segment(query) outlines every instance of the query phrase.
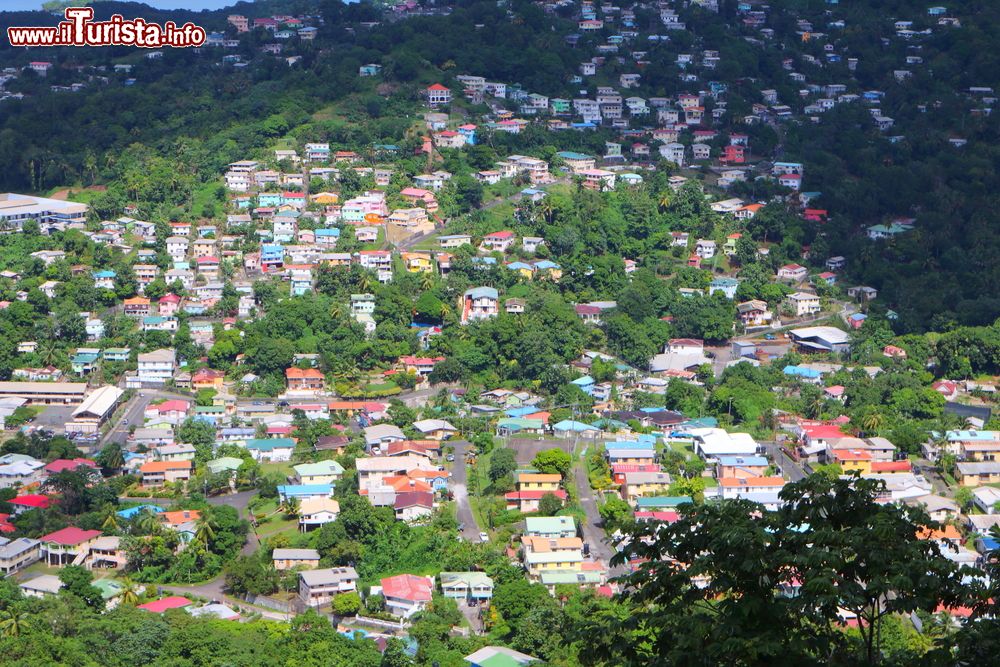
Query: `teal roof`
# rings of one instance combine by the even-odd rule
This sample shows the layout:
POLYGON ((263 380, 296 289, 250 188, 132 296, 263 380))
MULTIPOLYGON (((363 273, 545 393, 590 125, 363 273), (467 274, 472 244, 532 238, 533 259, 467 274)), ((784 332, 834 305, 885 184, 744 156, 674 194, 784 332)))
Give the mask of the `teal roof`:
POLYGON ((638 498, 636 502, 639 509, 660 508, 675 508, 682 504, 693 502, 691 497, 685 496, 647 496, 638 498))
POLYGON ((271 451, 275 449, 290 448, 294 448, 295 444, 291 438, 277 438, 273 439, 251 439, 247 441, 246 448, 261 451, 271 451))

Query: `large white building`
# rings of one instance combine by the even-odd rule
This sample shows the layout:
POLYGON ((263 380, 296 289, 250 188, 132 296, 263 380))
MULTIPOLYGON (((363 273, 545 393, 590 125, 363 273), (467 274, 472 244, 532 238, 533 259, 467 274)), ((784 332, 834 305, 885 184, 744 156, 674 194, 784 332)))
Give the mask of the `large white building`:
POLYGON ((67 225, 74 223, 85 224, 89 206, 80 203, 9 193, 0 193, 0 230, 11 231, 20 231, 26 221, 31 220, 38 222, 43 232, 65 229, 67 225))
POLYGON ((147 384, 164 384, 173 377, 176 361, 176 354, 174 350, 168 349, 160 349, 151 352, 138 355, 138 378, 140 383, 147 384))

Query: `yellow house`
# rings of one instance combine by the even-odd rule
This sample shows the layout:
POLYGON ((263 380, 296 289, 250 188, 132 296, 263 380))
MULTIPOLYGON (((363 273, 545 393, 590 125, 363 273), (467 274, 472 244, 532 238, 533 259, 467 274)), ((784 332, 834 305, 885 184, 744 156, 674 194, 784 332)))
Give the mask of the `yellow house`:
POLYGON ((635 498, 646 496, 667 495, 671 482, 670 474, 663 472, 628 472, 624 474, 625 480, 622 486, 622 493, 624 500, 629 501, 635 498))
POLYGON ((871 473, 872 456, 870 452, 863 450, 834 450, 833 454, 835 462, 840 465, 841 469, 846 473, 857 471, 864 475, 871 473))
POLYGON ((991 462, 960 462, 956 464, 956 472, 962 486, 974 487, 983 484, 987 484, 1000 483, 1000 462, 991 462))
POLYGON ((554 492, 559 490, 562 479, 561 475, 557 474, 520 473, 517 478, 517 483, 519 491, 531 491, 554 492))
POLYGON ((407 252, 401 254, 407 271, 411 273, 429 273, 433 271, 433 263, 430 253, 424 252, 407 252))
POLYGON ((983 462, 1000 460, 1000 441, 977 441, 975 442, 964 442, 960 443, 960 457, 967 461, 978 461, 983 462))
POLYGON ((544 572, 558 571, 579 572, 582 568, 583 559, 582 551, 567 551, 531 552, 526 553, 524 559, 525 566, 530 576, 537 577, 544 572))

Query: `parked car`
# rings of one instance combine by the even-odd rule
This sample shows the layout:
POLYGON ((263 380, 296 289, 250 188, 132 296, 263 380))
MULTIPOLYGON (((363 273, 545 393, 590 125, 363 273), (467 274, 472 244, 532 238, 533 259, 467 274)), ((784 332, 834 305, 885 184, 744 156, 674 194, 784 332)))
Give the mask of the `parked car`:
POLYGON ((455 461, 455 457, 454 454, 448 454, 446 457, 446 461, 451 462, 455 461))
POLYGON ((481 532, 480 534, 479 532, 479 537, 480 541, 484 543, 489 541, 489 537, 487 533, 483 532, 481 532))

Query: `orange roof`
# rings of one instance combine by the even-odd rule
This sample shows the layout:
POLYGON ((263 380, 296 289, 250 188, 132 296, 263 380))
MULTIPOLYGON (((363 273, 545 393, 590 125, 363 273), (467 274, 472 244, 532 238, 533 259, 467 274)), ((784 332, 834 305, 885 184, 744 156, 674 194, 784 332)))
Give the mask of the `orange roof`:
POLYGON ((301 369, 294 367, 285 370, 286 378, 291 379, 297 379, 310 378, 321 379, 325 376, 317 369, 312 368, 306 369, 301 369))
POLYGON ((532 413, 524 416, 525 420, 526 419, 540 420, 547 423, 551 415, 551 413, 547 411, 539 411, 541 412, 532 413))
POLYGON ((545 537, 535 536, 522 536, 522 545, 530 546, 532 551, 537 553, 550 552, 556 549, 582 549, 583 545, 582 539, 578 537, 553 539, 545 537))
POLYGON ((918 538, 924 540, 940 540, 961 541, 961 535, 957 528, 949 524, 945 524, 939 529, 923 528, 918 534, 918 538))
POLYGON ((165 472, 169 470, 179 470, 183 469, 190 470, 193 466, 193 462, 189 460, 184 461, 154 461, 143 464, 140 468, 141 473, 146 473, 165 472))
POLYGON ((150 305, 150 300, 144 297, 136 296, 136 297, 125 299, 123 302, 124 305, 150 305))
POLYGON ((544 474, 522 473, 519 474, 517 479, 519 483, 529 483, 533 482, 538 483, 559 483, 562 479, 561 475, 557 474, 544 474))
POLYGON ((428 484, 418 479, 414 479, 406 476, 401 475, 399 476, 387 476, 383 478, 383 483, 391 487, 397 492, 403 492, 407 491, 416 492, 433 492, 433 488, 428 484))
POLYGON ((870 452, 863 450, 834 450, 834 456, 839 461, 869 461, 873 458, 870 452))
POLYGON ((171 526, 176 526, 193 521, 199 520, 201 514, 200 510, 183 510, 179 511, 164 512, 159 515, 163 522, 171 526))

